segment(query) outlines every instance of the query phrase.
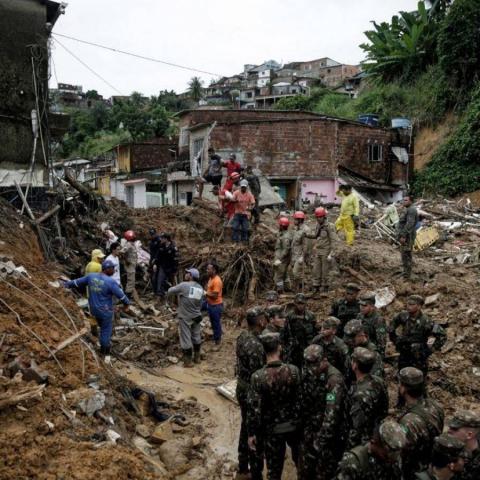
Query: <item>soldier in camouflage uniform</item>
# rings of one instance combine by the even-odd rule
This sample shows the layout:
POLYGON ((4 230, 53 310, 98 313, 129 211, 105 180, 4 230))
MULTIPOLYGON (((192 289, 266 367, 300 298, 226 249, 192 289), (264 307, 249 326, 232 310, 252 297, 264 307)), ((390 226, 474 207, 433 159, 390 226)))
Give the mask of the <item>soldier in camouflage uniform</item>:
POLYGON ((423 372, 413 367, 405 367, 399 373, 399 395, 403 400, 405 406, 397 417, 397 421, 404 428, 407 438, 407 443, 402 455, 402 469, 405 480, 414 480, 415 473, 426 469, 430 463, 434 439, 442 433, 444 424, 444 411, 434 399, 425 398, 424 393, 425 389, 423 372))
POLYGON ((279 333, 283 338, 283 330, 285 326, 286 316, 283 308, 279 305, 272 305, 267 307, 266 311, 268 322, 263 332, 264 333, 279 333))
POLYGON ((377 348, 383 359, 385 357, 385 353, 387 338, 387 331, 385 322, 379 313, 375 305, 376 301, 375 294, 374 292, 361 295, 359 302, 360 306, 360 312, 356 319, 360 319, 364 325, 367 331, 370 340, 377 348))
POLYGON ((417 210, 413 205, 413 198, 410 196, 406 196, 403 200, 403 204, 404 208, 400 214, 399 221, 397 227, 397 238, 400 244, 401 257, 403 268, 403 274, 404 278, 408 279, 411 277, 412 267, 412 254, 416 236, 416 225, 418 221, 418 214, 417 210))
POLYGON ((348 433, 347 448, 351 448, 366 443, 371 437, 375 428, 388 415, 388 391, 385 382, 381 378, 371 375, 370 373, 375 361, 375 356, 373 352, 367 349, 361 347, 357 347, 352 354, 352 369, 355 376, 355 381, 350 388, 347 397, 347 407, 348 433))
POLYGON ((300 411, 301 377, 300 370, 296 366, 281 362, 281 348, 279 334, 270 333, 261 336, 267 358, 267 364, 252 375, 248 406, 248 417, 249 447, 254 450, 258 448, 258 439, 263 437, 265 455, 267 466, 267 479, 272 480, 280 480, 282 475, 287 443, 291 450, 293 461, 297 465, 300 439, 300 411))
POLYGON ((289 227, 289 220, 285 217, 281 217, 279 220, 279 231, 275 246, 274 263, 273 262, 274 270, 274 278, 275 286, 278 292, 283 292, 285 287, 285 283, 288 283, 288 267, 290 262, 291 250, 291 235, 288 229, 289 227))
POLYGON ((345 453, 339 465, 336 480, 402 480, 401 467, 401 452, 404 447, 406 442, 405 433, 399 424, 392 420, 386 420, 378 426, 377 426, 371 439, 367 444, 357 446, 349 451, 345 453))
POLYGON ((479 442, 480 428, 480 413, 466 410, 460 410, 455 413, 453 418, 449 423, 449 429, 448 433, 465 443, 465 448, 471 457, 466 461, 464 471, 454 476, 454 480, 476 480, 480 479, 480 446, 479 442))
POLYGON ((248 396, 250 388, 250 384, 251 376, 265 364, 265 356, 264 349, 259 337, 266 323, 264 312, 258 308, 252 308, 247 311, 246 317, 248 326, 248 330, 241 333, 237 339, 236 350, 236 371, 237 381, 236 396, 240 407, 241 415, 241 424, 238 448, 238 460, 239 464, 237 480, 250 478, 260 480, 262 479, 263 461, 263 457, 261 449, 261 438, 258 439, 259 448, 255 452, 250 450, 248 446, 247 415, 248 396))
POLYGON ((465 463, 465 457, 468 457, 468 453, 465 449, 464 443, 449 434, 443 434, 435 438, 433 448, 431 462, 427 470, 416 474, 415 477, 418 480, 450 480, 463 471, 465 463))
POLYGON ((394 344, 399 354, 398 365, 399 370, 407 366, 412 366, 421 370, 426 377, 428 370, 428 359, 434 350, 440 350, 446 340, 446 334, 444 330, 440 325, 436 324, 422 312, 422 308, 424 301, 422 297, 418 295, 411 295, 407 301, 407 310, 401 312, 394 317, 390 325, 389 330, 390 339, 394 344))
POLYGON ((355 283, 348 283, 346 286, 345 296, 335 301, 332 306, 330 316, 340 319, 340 324, 337 330, 337 335, 342 339, 345 324, 349 321, 356 318, 360 311, 358 296, 360 289, 355 283))
POLYGON ((321 346, 314 344, 306 348, 304 354, 304 368, 302 372, 302 397, 301 410, 303 422, 303 435, 299 473, 299 477, 303 480, 328 480, 332 478, 342 454, 345 440, 345 408, 346 388, 342 374, 328 362, 325 349, 321 346))
POLYGON ((293 290, 297 292, 301 291, 303 287, 305 263, 306 246, 306 236, 308 230, 304 223, 305 215, 303 211, 296 211, 293 216, 295 225, 291 235, 292 236, 291 249, 292 279, 293 283, 293 290))
POLYGON ((279 296, 277 291, 273 290, 269 290, 271 291, 267 291, 265 295, 265 301, 267 302, 267 306, 277 305, 275 304, 277 304, 279 300, 279 296))
MULTIPOLYGON (((345 325, 344 334, 345 342, 350 349, 350 353, 352 353, 356 347, 362 347, 371 351, 374 355, 375 361, 370 373, 373 375, 383 378, 384 374, 383 360, 376 346, 371 342, 370 342, 366 327, 361 320, 355 319, 350 321, 345 325)), ((346 375, 347 385, 351 384, 351 370, 347 370, 346 375)))
POLYGON ((303 354, 306 347, 310 344, 314 337, 316 332, 316 326, 315 315, 306 309, 306 299, 304 294, 299 293, 295 296, 294 303, 294 308, 287 314, 285 326, 283 332, 283 342, 285 350, 284 355, 285 361, 294 365, 301 369, 303 362, 303 354))
POLYGON ((348 347, 343 340, 336 336, 336 331, 340 321, 334 317, 329 317, 322 322, 319 318, 316 323, 320 333, 312 339, 312 344, 317 344, 322 346, 325 350, 329 363, 340 371, 343 376, 349 367, 349 351, 348 347))

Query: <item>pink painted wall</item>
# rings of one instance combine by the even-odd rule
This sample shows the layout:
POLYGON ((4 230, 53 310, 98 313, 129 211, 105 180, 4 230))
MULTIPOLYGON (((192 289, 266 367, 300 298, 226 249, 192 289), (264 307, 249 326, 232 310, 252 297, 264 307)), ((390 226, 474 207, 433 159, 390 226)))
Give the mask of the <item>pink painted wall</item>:
POLYGON ((335 194, 338 188, 338 182, 334 179, 325 179, 321 180, 300 180, 301 190, 301 199, 308 198, 312 204, 315 200, 316 194, 320 195, 321 201, 323 203, 340 203, 340 199, 337 198, 335 194))

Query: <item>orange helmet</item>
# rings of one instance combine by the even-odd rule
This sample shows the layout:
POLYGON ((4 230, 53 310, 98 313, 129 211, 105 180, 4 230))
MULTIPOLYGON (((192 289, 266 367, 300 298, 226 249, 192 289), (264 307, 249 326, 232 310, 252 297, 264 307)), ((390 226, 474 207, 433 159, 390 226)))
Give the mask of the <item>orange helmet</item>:
POLYGON ((281 226, 288 227, 290 223, 288 218, 286 217, 280 217, 278 221, 278 224, 281 226))
POLYGON ((325 217, 327 216, 327 212, 325 208, 321 207, 317 207, 314 213, 317 218, 325 217))
POLYGON ((234 172, 230 174, 230 178, 231 180, 236 181, 240 178, 240 174, 238 172, 234 172))
POLYGON ((304 220, 305 218, 305 213, 302 211, 296 211, 293 216, 294 219, 300 219, 304 220))
POLYGON ((128 241, 134 241, 136 237, 136 235, 134 231, 132 230, 126 230, 124 234, 124 238, 128 241))

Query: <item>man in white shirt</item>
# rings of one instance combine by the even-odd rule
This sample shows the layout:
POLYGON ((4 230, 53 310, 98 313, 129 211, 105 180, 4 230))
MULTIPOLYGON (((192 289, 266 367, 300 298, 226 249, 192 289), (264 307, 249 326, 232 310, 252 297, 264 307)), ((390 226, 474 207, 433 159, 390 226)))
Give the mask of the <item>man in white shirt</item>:
POLYGON ((105 259, 111 261, 114 265, 114 272, 111 278, 121 287, 120 264, 119 258, 120 250, 120 243, 114 241, 110 248, 110 254, 105 259))

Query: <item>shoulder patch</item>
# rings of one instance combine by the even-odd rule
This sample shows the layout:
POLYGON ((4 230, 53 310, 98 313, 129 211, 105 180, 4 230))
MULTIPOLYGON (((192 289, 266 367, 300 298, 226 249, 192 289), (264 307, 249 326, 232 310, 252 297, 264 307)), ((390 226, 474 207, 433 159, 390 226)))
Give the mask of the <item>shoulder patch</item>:
POLYGON ((326 402, 329 403, 334 403, 336 400, 336 394, 334 393, 328 393, 326 396, 326 402))

